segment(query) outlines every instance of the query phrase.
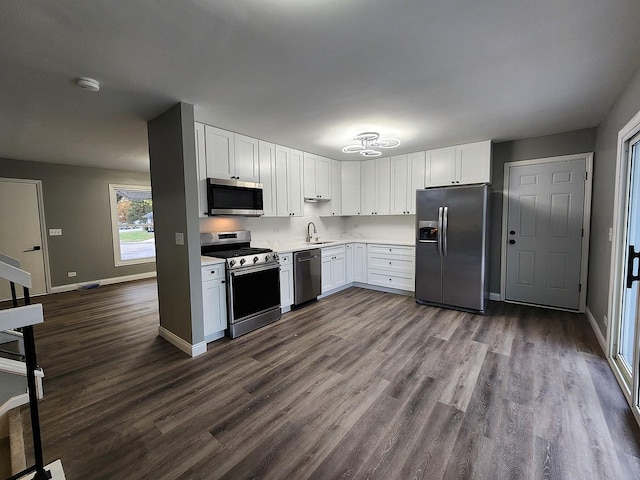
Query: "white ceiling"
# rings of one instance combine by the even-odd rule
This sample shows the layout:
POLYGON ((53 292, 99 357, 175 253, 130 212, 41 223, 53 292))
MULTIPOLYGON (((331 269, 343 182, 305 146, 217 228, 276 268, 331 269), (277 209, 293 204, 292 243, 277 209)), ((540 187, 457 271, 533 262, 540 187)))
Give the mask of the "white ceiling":
POLYGON ((340 152, 354 134, 371 129, 402 139, 400 153, 490 138, 498 141, 524 138, 597 126, 640 63, 640 0, 351 0, 2 0, 0 23, 0 157, 144 171, 148 170, 146 122, 181 100, 195 105, 196 119, 226 129, 337 159, 353 158, 340 152), (89 76, 101 81, 101 92, 92 94, 73 85, 77 76, 89 76))

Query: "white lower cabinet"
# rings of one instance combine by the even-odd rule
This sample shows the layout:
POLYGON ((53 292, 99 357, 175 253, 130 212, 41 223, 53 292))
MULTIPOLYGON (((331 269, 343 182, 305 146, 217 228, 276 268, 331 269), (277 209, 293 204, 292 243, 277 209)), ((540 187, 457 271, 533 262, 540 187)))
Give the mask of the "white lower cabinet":
POLYGON ((367 283, 367 253, 366 244, 362 243, 353 243, 354 253, 353 267, 354 273, 354 282, 367 283))
POLYGON ((288 311, 293 303, 294 299, 293 268, 292 253, 290 252, 279 254, 280 272, 280 284, 281 306, 281 310, 288 311))
POLYGON ((354 243, 350 243, 345 245, 345 265, 346 279, 346 283, 349 284, 354 282, 354 243))
POLYGON ((414 289, 415 248, 408 246, 369 244, 367 247, 367 283, 374 285, 402 290, 413 291, 414 289))
POLYGON ((202 276, 203 310, 204 331, 205 341, 209 342, 222 337, 227 326, 226 284, 225 277, 225 268, 224 264, 206 266, 201 268, 202 276))
POLYGON ((322 267, 322 294, 343 286, 346 284, 346 254, 345 245, 334 246, 322 248, 322 259, 321 263, 322 267))

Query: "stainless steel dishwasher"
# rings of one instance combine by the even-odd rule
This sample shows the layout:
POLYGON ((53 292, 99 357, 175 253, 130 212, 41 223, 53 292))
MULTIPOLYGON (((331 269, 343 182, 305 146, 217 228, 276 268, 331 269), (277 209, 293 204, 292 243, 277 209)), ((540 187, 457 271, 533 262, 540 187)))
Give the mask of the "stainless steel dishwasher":
POLYGON ((321 250, 317 248, 294 253, 294 305, 296 306, 316 298, 321 294, 321 250))

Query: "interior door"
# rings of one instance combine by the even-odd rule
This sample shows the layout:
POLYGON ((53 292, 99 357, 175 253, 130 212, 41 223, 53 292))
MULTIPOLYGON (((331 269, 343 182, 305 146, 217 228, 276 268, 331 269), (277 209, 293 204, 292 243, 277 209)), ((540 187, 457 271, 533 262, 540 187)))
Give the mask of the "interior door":
MULTIPOLYGON (((6 180, 0 180, 0 231, 0 252, 20 261, 21 268, 31 273, 32 281, 31 296, 46 293, 46 283, 43 244, 38 197, 37 186, 36 182, 26 182, 6 180)), ((0 281, 0 301, 11 299, 11 294, 9 282, 0 281)), ((22 288, 18 290, 21 297, 22 288)))
POLYGON ((582 158, 563 161, 513 166, 509 168, 507 237, 502 241, 507 241, 505 300, 576 310, 580 307, 582 244, 585 185, 586 159, 582 158))

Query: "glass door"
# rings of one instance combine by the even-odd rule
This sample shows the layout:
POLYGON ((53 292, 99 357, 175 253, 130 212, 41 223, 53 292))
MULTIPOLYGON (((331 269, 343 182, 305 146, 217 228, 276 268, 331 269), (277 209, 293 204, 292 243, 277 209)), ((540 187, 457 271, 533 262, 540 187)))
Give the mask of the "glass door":
POLYGON ((640 312, 638 301, 640 289, 640 133, 630 140, 628 163, 629 167, 624 245, 625 261, 621 281, 621 305, 619 322, 616 327, 615 360, 624 378, 627 387, 631 392, 638 373, 638 339, 640 312))

